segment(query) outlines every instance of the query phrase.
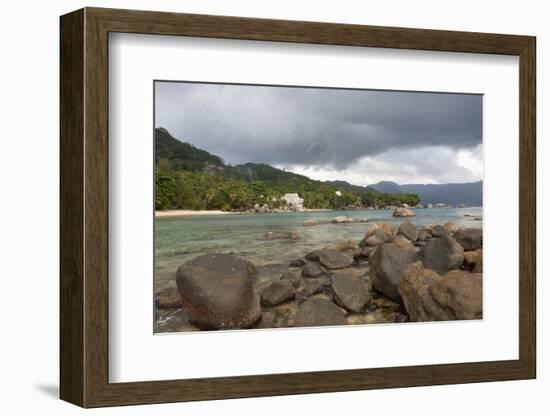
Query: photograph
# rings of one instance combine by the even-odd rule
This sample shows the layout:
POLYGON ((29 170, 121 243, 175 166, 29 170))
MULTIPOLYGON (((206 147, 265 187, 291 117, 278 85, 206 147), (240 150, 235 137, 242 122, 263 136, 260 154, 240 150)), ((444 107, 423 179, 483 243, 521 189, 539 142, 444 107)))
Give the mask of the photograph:
POLYGON ((483 95, 477 94, 190 82, 154 81, 155 218, 154 223, 154 292, 155 333, 242 329, 257 329, 468 320, 483 319, 482 273, 483 95))

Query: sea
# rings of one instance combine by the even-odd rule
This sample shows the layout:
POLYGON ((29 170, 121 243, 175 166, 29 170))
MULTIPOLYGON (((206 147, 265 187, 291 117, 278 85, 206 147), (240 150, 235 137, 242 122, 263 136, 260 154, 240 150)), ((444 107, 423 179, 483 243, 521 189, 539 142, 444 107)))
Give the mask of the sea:
MULTIPOLYGON (((303 257, 312 250, 319 249, 337 241, 348 240, 360 241, 373 223, 386 222, 398 226, 406 219, 393 217, 393 210, 347 210, 345 211, 319 211, 255 214, 211 215, 172 217, 160 217, 155 219, 155 290, 158 291, 173 285, 177 268, 186 261, 206 253, 232 253, 249 260, 261 269, 278 273, 292 260, 303 257), (267 240, 264 235, 268 232, 296 233, 299 237, 297 241, 284 239, 267 240), (334 224, 330 221, 337 216, 345 216, 360 219, 365 222, 334 224), (319 225, 306 227, 302 225, 305 220, 317 220, 319 225)), ((419 227, 431 224, 442 224, 452 222, 462 227, 473 228, 482 228, 482 207, 468 207, 466 208, 451 208, 415 209, 416 216, 408 219, 419 227)))

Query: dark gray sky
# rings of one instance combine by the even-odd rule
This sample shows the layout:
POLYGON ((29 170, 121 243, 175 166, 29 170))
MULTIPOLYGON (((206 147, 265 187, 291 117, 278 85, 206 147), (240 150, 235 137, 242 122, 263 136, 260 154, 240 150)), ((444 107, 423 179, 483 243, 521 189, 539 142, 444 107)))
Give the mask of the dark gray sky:
POLYGON ((476 95, 421 93, 404 92, 255 86, 166 82, 156 82, 156 127, 165 127, 175 137, 222 157, 228 163, 263 162, 322 180, 346 180, 355 184, 366 185, 383 180, 392 180, 399 183, 434 183, 475 181, 482 179, 482 96, 476 95))

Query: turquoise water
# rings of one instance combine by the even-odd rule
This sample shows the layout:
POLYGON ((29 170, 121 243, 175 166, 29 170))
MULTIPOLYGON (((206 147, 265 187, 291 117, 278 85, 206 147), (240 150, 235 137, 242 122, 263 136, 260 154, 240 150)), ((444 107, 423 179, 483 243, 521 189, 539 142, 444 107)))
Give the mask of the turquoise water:
MULTIPOLYGON (((233 253, 248 259, 258 266, 265 266, 286 264, 291 260, 302 257, 309 252, 340 240, 361 240, 370 226, 377 222, 387 222, 399 225, 405 219, 392 217, 393 210, 365 210, 361 211, 336 211, 260 214, 215 215, 209 216, 165 217, 155 219, 155 278, 157 290, 173 282, 175 272, 178 266, 186 261, 199 255, 212 252, 233 253), (294 232, 301 238, 297 241, 281 240, 264 240, 264 234, 269 231, 282 232, 294 232), (368 223, 331 224, 329 220, 340 215, 356 218, 368 218, 368 223), (318 226, 304 227, 303 222, 309 219, 320 221, 318 226)), ((463 227, 482 228, 482 221, 473 219, 482 215, 482 207, 461 208, 417 209, 415 217, 409 219, 416 225, 441 224, 451 221, 463 227)))

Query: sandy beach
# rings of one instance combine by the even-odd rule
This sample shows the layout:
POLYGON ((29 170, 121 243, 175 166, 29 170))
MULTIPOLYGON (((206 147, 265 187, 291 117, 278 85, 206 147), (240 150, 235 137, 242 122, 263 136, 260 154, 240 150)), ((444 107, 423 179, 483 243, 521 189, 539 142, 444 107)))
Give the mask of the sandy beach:
MULTIPOLYGON (((255 214, 252 212, 236 212, 217 210, 164 210, 162 211, 155 211, 155 218, 164 217, 187 216, 219 215, 230 215, 255 214)), ((302 212, 329 212, 334 210, 328 209, 306 209, 302 212)), ((292 213, 292 211, 276 211, 279 212, 287 213, 292 213)))
POLYGON ((243 213, 237 212, 231 212, 219 210, 166 210, 162 211, 155 211, 155 218, 162 217, 187 216, 193 216, 214 215, 237 215, 243 213))

